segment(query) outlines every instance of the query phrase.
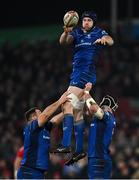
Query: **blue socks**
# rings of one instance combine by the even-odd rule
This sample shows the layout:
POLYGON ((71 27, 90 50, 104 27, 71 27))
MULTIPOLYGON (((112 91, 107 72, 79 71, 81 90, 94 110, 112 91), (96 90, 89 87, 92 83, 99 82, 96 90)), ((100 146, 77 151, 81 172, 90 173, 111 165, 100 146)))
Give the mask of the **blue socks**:
POLYGON ((77 153, 81 153, 83 151, 83 147, 84 135, 85 125, 84 120, 81 120, 75 123, 74 122, 74 119, 72 114, 67 114, 64 116, 63 125, 63 134, 62 143, 61 143, 64 147, 68 147, 71 146, 71 141, 73 126, 73 122, 74 124, 74 131, 76 140, 76 147, 75 152, 77 153))
POLYGON ((76 141, 76 147, 75 152, 77 153, 81 153, 83 150, 83 144, 84 138, 83 139, 84 135, 85 124, 83 119, 75 123, 74 124, 74 130, 76 141))
POLYGON ((71 146, 71 138, 72 134, 73 126, 74 119, 72 114, 67 114, 64 116, 63 125, 63 134, 62 145, 65 147, 71 146))

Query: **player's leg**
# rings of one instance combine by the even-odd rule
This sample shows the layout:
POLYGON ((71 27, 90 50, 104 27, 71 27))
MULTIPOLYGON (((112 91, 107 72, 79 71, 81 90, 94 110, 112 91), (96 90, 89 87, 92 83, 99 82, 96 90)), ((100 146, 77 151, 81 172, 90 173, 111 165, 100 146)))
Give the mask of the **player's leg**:
POLYGON ((73 112, 75 112, 75 116, 74 129, 75 136, 76 142, 76 146, 75 151, 76 153, 80 153, 83 152, 83 145, 84 139, 83 141, 84 137, 85 123, 83 115, 83 110, 81 109, 82 110, 77 110, 77 109, 73 112))
POLYGON ((74 123, 74 115, 73 113, 74 103, 75 105, 78 100, 78 96, 79 98, 83 93, 83 89, 77 88, 79 87, 70 86, 68 89, 71 93, 72 102, 67 102, 63 104, 64 119, 63 122, 63 135, 62 139, 61 144, 57 149, 55 152, 65 152, 63 153, 69 152, 71 144, 71 139, 74 123))
POLYGON ((64 115, 63 126, 63 135, 61 143, 62 146, 58 148, 60 149, 58 150, 62 150, 60 151, 62 152, 70 151, 71 140, 73 127, 74 122, 73 109, 73 108, 70 102, 67 102, 63 104, 63 111, 64 115))
POLYGON ((85 124, 83 116, 83 110, 82 107, 79 111, 79 109, 75 109, 74 112, 75 121, 74 124, 74 130, 76 142, 76 146, 75 151, 71 156, 66 162, 65 165, 70 165, 85 157, 86 156, 86 152, 84 152, 83 148, 84 140, 84 136, 85 124))
POLYGON ((77 87, 71 86, 69 87, 69 91, 73 93, 77 98, 74 102, 71 102, 73 108, 74 122, 74 130, 76 142, 76 147, 75 152, 77 153, 81 153, 83 150, 83 139, 84 127, 85 129, 84 125, 83 112, 84 102, 82 101, 81 103, 80 99, 83 95, 83 89, 77 87))

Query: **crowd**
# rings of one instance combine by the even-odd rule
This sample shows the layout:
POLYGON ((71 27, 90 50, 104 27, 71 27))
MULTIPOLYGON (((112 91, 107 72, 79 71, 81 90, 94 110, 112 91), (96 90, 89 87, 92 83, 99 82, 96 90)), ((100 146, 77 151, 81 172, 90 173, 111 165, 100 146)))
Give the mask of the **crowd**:
MULTIPOLYGON (((24 112, 33 106, 37 106, 43 109, 45 107, 56 100, 68 87, 69 75, 72 63, 71 61, 72 51, 70 48, 64 48, 58 45, 58 41, 54 42, 49 42, 46 40, 45 40, 32 44, 27 41, 24 41, 15 46, 6 41, 0 48, 0 178, 13 178, 13 163, 17 151, 23 142, 23 137, 22 135, 24 123, 24 112)), ((116 115, 118 120, 116 130, 111 148, 111 153, 114 167, 113 170, 112 177, 122 179, 139 178, 139 123, 138 119, 139 115, 139 111, 134 109, 133 106, 138 108, 139 90, 139 44, 131 43, 121 43, 104 50, 101 55, 97 64, 97 83, 92 93, 94 93, 94 97, 98 102, 106 93, 117 97, 119 101, 119 109, 116 115)), ((72 166, 64 166, 64 157, 60 155, 51 154, 50 169, 47 176, 49 178, 55 178, 59 179, 64 178, 87 178, 87 159, 85 158, 72 166)), ((60 126, 52 131, 52 147, 57 145, 61 137, 61 126, 60 126)), ((86 150, 87 144, 89 119, 86 116, 86 125, 84 147, 86 150)), ((74 145, 74 137, 72 142, 74 145)))

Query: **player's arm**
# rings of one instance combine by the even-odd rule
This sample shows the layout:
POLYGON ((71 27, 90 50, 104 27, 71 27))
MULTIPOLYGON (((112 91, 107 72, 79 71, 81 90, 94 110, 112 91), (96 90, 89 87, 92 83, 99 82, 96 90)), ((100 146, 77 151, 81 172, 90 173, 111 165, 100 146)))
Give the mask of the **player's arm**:
POLYGON ((52 122, 54 126, 56 126, 60 124, 63 120, 64 116, 63 112, 62 112, 58 114, 51 118, 53 119, 49 120, 52 122))
POLYGON ((105 35, 95 41, 94 44, 98 44, 111 46, 115 43, 114 42, 113 38, 109 35, 105 35))
POLYGON ((111 46, 115 43, 114 42, 113 38, 109 35, 106 35, 101 38, 106 44, 107 45, 111 46))
POLYGON ((17 156, 14 162, 14 178, 17 179, 17 171, 20 166, 20 165, 22 158, 23 157, 19 157, 17 156))
POLYGON ((61 35, 59 41, 60 44, 63 45, 68 45, 72 44, 74 40, 73 36, 68 33, 71 32, 73 28, 74 27, 64 27, 64 31, 61 35))
POLYGON ((91 96, 89 93, 89 91, 90 91, 92 87, 91 83, 87 83, 85 89, 84 90, 84 94, 85 92, 84 98, 86 102, 86 104, 91 114, 95 116, 99 119, 102 119, 104 115, 104 112, 99 106, 96 102, 91 96))
POLYGON ((59 98, 60 99, 47 107, 45 109, 38 117, 38 123, 40 127, 44 125, 48 120, 48 119, 58 108, 59 107, 65 102, 70 99, 66 96, 70 93, 66 92, 59 98))

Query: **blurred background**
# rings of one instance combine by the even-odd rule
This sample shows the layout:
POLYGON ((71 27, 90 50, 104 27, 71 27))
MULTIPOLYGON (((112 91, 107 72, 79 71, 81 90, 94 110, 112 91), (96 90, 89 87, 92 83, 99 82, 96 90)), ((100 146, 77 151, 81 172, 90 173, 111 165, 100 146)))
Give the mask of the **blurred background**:
MULTIPOLYGON (((65 0, 61 1, 56 6, 56 1, 49 2, 45 1, 30 2, 24 1, 5 1, 0 3, 0 179, 9 179, 13 178, 13 165, 16 154, 18 150, 23 144, 23 138, 22 134, 25 121, 24 116, 24 112, 33 106, 37 106, 42 109, 54 101, 67 89, 71 70, 72 49, 61 47, 58 42, 59 37, 63 30, 63 17, 66 12, 70 10, 76 10, 80 15, 86 10, 94 10, 98 15, 98 25, 106 30, 114 38, 115 42, 114 46, 105 49, 100 55, 97 70, 97 83, 92 92, 98 103, 105 94, 110 94, 117 97, 119 104, 119 108, 116 113, 117 119, 117 126, 111 147, 111 153, 113 161, 113 168, 112 177, 119 179, 139 179, 139 21, 138 0, 95 0, 89 1, 65 0)), ((53 155, 50 162, 50 170, 48 174, 48 178, 57 179, 68 178, 72 179, 79 178, 87 178, 87 159, 80 160, 75 166, 64 167, 63 160, 65 157, 53 155)), ((60 140, 62 134, 61 125, 52 131, 52 147, 57 145, 60 140)), ((86 116, 86 126, 84 144, 84 149, 87 148, 88 131, 89 123, 86 116)), ((73 148, 75 143, 75 139, 73 134, 73 148)))

